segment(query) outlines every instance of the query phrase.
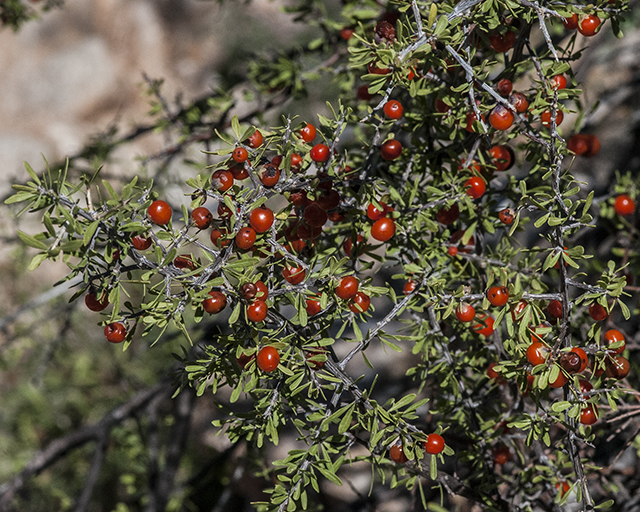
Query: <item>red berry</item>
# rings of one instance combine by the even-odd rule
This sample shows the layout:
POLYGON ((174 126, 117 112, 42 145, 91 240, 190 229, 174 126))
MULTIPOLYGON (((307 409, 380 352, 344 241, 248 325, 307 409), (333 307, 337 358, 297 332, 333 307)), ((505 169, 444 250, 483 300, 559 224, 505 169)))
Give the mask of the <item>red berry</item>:
POLYGON ((584 379, 580 379, 579 382, 581 392, 583 395, 593 390, 593 388, 592 384, 588 381, 584 379))
POLYGON ((321 304, 320 300, 312 299, 306 299, 306 311, 308 316, 314 316, 320 313, 322 310, 321 304))
POLYGON ((445 113, 452 109, 452 108, 439 98, 435 98, 435 108, 438 113, 445 113))
POLYGON ((585 157, 592 157, 599 153, 601 148, 601 144, 597 136, 590 134, 585 135, 588 147, 587 151, 584 154, 585 157))
MULTIPOLYGON (((466 230, 458 231, 454 232, 450 239, 450 244, 456 247, 459 243, 464 237, 466 230)), ((464 253, 470 254, 475 246, 475 237, 471 236, 465 245, 464 245, 459 249, 464 253)), ((458 253, 452 253, 449 251, 452 256, 458 253)))
POLYGON ((143 251, 149 248, 152 244, 152 239, 139 234, 137 234, 132 237, 132 244, 135 249, 139 251, 143 251))
POLYGON ((210 297, 206 299, 202 302, 202 306, 205 312, 212 314, 217 314, 225 308, 227 304, 227 299, 223 292, 215 291, 210 291, 209 294, 210 297))
POLYGON ((336 223, 343 222, 346 218, 346 216, 344 211, 331 211, 333 212, 328 212, 328 218, 331 222, 336 223))
POLYGON ((285 280, 291 284, 296 285, 301 283, 304 279, 306 275, 306 272, 304 268, 300 266, 285 266, 282 271, 283 276, 285 280))
POLYGON ((565 76, 561 74, 553 77, 551 79, 552 88, 556 90, 558 90, 565 89, 567 85, 567 80, 565 76))
POLYGON ((385 103, 383 110, 387 118, 395 120, 399 119, 403 116, 404 110, 400 102, 394 100, 390 100, 385 103))
POLYGON ((509 103, 514 106, 515 110, 519 113, 523 113, 527 111, 529 107, 529 103, 525 95, 519 92, 514 92, 509 98, 509 103))
POLYGON ((587 368, 588 364, 588 357, 586 353, 582 348, 578 347, 573 347, 570 352, 578 356, 580 361, 579 369, 574 373, 581 373, 587 368))
POLYGON ((628 374, 630 370, 630 366, 629 361, 625 358, 619 355, 608 358, 605 360, 606 372, 607 377, 612 378, 618 380, 624 379, 628 374))
POLYGON ((376 41, 382 40, 386 40, 392 43, 395 39, 395 28, 392 23, 386 20, 381 20, 376 24, 375 31, 376 41))
POLYGON ((484 181, 480 176, 475 176, 466 180, 465 184, 466 192, 471 198, 476 199, 480 198, 484 194, 486 190, 486 186, 484 181))
POLYGON ((583 349, 575 347, 568 352, 562 352, 558 358, 558 362, 563 369, 569 374, 580 373, 586 369, 588 362, 587 356, 583 349))
POLYGON ((330 156, 330 152, 329 147, 324 144, 320 143, 321 144, 317 144, 311 149, 310 154, 311 159, 315 162, 326 162, 330 156))
POLYGON ((355 31, 353 28, 349 27, 343 27, 340 31, 340 35, 342 39, 347 40, 351 38, 355 31))
POLYGON ((260 131, 256 130, 247 140, 246 143, 250 148, 255 149, 261 146, 264 140, 262 135, 260 131))
POLYGON ((257 323, 261 322, 267 318, 268 307, 265 301, 258 299, 251 303, 247 308, 247 318, 252 322, 257 323))
POLYGON ((106 325, 104 329, 104 334, 107 340, 112 343, 120 343, 125 340, 127 332, 125 326, 120 322, 114 322, 106 325))
POLYGON ((103 293, 99 299, 94 291, 90 291, 85 297, 85 304, 88 309, 95 312, 103 311, 109 304, 108 297, 107 293, 103 293))
POLYGON ((406 281, 403 287, 403 294, 408 295, 410 294, 416 289, 417 285, 416 281, 409 279, 410 280, 406 281))
POLYGON ((432 454, 438 454, 443 451, 445 446, 445 442, 442 436, 438 434, 432 433, 427 436, 427 440, 425 442, 425 449, 427 453, 432 454))
POLYGON ((582 134, 576 134, 571 136, 567 144, 567 148, 571 151, 577 155, 582 155, 588 152, 589 146, 586 135, 582 134))
POLYGON ((512 80, 510 80, 506 78, 502 78, 498 83, 496 87, 497 92, 502 96, 505 97, 509 96, 512 90, 513 85, 511 81, 512 80))
MULTIPOLYGON (((476 112, 470 112, 466 114, 466 125, 465 127, 466 131, 471 132, 475 132, 473 125, 474 122, 478 121, 478 119, 475 113, 476 112)), ((485 119, 484 115, 482 113, 481 115, 482 121, 486 120, 485 119)))
POLYGON ((247 355, 249 354, 242 353, 237 359, 236 357, 236 361, 240 367, 244 370, 248 366, 251 361, 255 359, 255 354, 247 355))
POLYGON ((270 229, 274 222, 274 216, 273 211, 266 207, 262 206, 257 208, 251 212, 249 220, 252 228, 254 229, 256 233, 264 233, 270 229))
MULTIPOLYGON (((240 181, 245 179, 249 177, 249 174, 246 168, 244 162, 239 164, 235 164, 227 169, 231 173, 234 179, 240 181)), ((250 162, 248 162, 250 166, 250 162)))
POLYGON ((552 78, 551 79, 551 87, 554 89, 560 91, 558 90, 565 89, 567 86, 567 80, 565 76, 563 75, 557 75, 552 78))
POLYGON ((231 218, 234 214, 232 210, 222 201, 218 204, 217 210, 218 216, 222 219, 227 220, 231 218))
POLYGON ((299 132, 300 136, 305 142, 309 143, 313 141, 316 137, 317 131, 313 124, 307 123, 299 132))
POLYGON ((479 323, 474 325, 471 327, 473 331, 486 337, 489 337, 494 331, 494 325, 495 321, 494 318, 485 314, 478 315, 479 323))
POLYGON ((373 203, 370 203, 367 208, 367 216, 371 221, 376 221, 384 217, 389 210, 386 203, 380 201, 379 203, 382 209, 378 209, 373 203))
POLYGON ((515 322, 520 319, 524 310, 528 304, 526 300, 520 300, 516 305, 515 307, 512 307, 510 312, 513 320, 515 322))
POLYGON ((607 349, 613 354, 620 354, 624 352, 626 345, 624 335, 620 331, 615 329, 612 329, 605 332, 604 337, 608 345, 616 343, 622 342, 618 348, 612 349, 607 349))
POLYGON ((374 97, 369 93, 368 89, 368 85, 364 84, 364 85, 359 86, 356 93, 357 98, 361 101, 368 101, 372 99, 374 97))
POLYGON ((351 311, 355 313, 364 313, 369 309, 370 305, 370 297, 363 292, 359 291, 349 302, 348 306, 351 311))
POLYGON ((628 194, 623 194, 618 196, 615 200, 614 205, 614 209, 616 213, 621 216, 628 216, 633 214, 635 210, 635 202, 628 194))
MULTIPOLYGON (((545 110, 540 116, 543 126, 547 127, 551 127, 552 121, 552 110, 545 110)), ((564 113, 560 110, 556 110, 556 116, 555 120, 556 122, 556 126, 559 126, 562 122, 564 117, 564 113)))
POLYGON ((307 206, 311 202, 307 196, 306 190, 297 189, 290 192, 289 197, 289 202, 295 206, 300 207, 307 206))
POLYGON ((407 462, 408 458, 404 452, 402 444, 396 444, 390 447, 389 454, 389 458, 394 462, 399 464, 403 464, 407 462))
POLYGON ((514 121, 514 116, 512 112, 503 105, 499 104, 494 108, 490 114, 489 118, 489 122, 494 129, 502 131, 506 130, 511 127, 514 121))
POLYGON ((192 271, 196 269, 194 261, 190 257, 186 256, 178 256, 174 259, 173 263, 176 268, 183 269, 187 268, 192 271))
POLYGON ((492 362, 487 369, 486 373, 489 379, 494 380, 498 380, 502 382, 504 381, 504 379, 494 368, 499 364, 496 362, 492 362))
POLYGON ((557 319, 558 319, 562 318, 563 314, 563 308, 562 304, 563 303, 558 300, 552 300, 549 304, 547 308, 548 311, 551 316, 557 319))
POLYGON ((197 228, 201 230, 206 229, 210 226, 213 220, 213 216, 211 212, 207 208, 203 207, 199 207, 192 211, 191 216, 192 219, 197 228))
MULTIPOLYGON (((454 246, 449 246, 447 250, 448 254, 453 257, 457 256, 458 252, 458 248, 454 246)), ((466 252, 465 250, 464 252, 466 252)))
POLYGON ((269 295, 268 289, 264 282, 261 280, 259 280, 254 283, 256 288, 256 298, 266 301, 269 295))
POLYGON ((436 216, 437 221, 444 225, 449 225, 454 223, 459 217, 459 206, 454 203, 449 208, 445 207, 439 210, 436 216))
POLYGON ((489 288, 486 294, 489 301, 493 306, 500 307, 505 305, 508 301, 509 297, 509 293, 508 289, 504 286, 494 286, 489 288))
POLYGON ((586 425, 591 425, 597 422, 597 407, 589 403, 586 407, 581 410, 580 415, 580 423, 586 425))
POLYGON ((331 210, 335 208, 340 204, 341 198, 340 194, 335 190, 332 189, 328 191, 322 190, 320 194, 317 198, 315 202, 319 207, 326 211, 331 210))
POLYGON ((549 348, 540 341, 533 341, 527 349, 526 354, 527 359, 531 365, 536 366, 545 362, 549 354, 549 348))
POLYGON ((466 323, 472 321, 475 317, 475 311, 474 307, 469 304, 463 301, 455 310, 455 314, 458 321, 466 323))
POLYGON ((257 174, 260 181, 264 186, 269 188, 275 186, 278 182, 280 178, 281 173, 280 169, 271 163, 266 164, 262 165, 258 168, 257 174))
POLYGON ((224 233, 219 229, 214 227, 210 234, 210 239, 212 243, 215 247, 220 248, 227 246, 229 242, 228 240, 221 240, 222 237, 228 235, 226 228, 223 227, 224 233))
POLYGON ((319 349, 308 352, 309 353, 305 354, 305 358, 314 371, 320 370, 324 367, 326 360, 328 350, 320 347, 317 348, 319 349), (319 358, 318 356, 324 356, 324 359, 319 358))
POLYGON ((247 159, 248 158, 248 154, 247 150, 241 147, 236 147, 232 153, 232 159, 237 163, 244 163, 247 159))
POLYGON ((153 222, 158 225, 166 225, 170 221, 172 216, 172 212, 171 208, 167 202, 160 200, 156 200, 148 207, 147 212, 149 219, 153 222))
POLYGON ((508 31, 503 34, 496 31, 489 35, 489 39, 492 47, 496 52, 503 53, 509 51, 513 46, 515 42, 515 32, 508 31))
MULTIPOLYGON (((356 256, 363 254, 365 250, 364 238, 362 235, 358 234, 356 238, 356 256)), ((346 256, 350 258, 352 254, 353 243, 351 238, 347 238, 344 242, 342 247, 344 252, 346 256)))
POLYGON ((592 319, 596 321, 605 321, 608 317, 608 313, 606 309, 601 305, 597 303, 592 303, 589 307, 589 314, 592 319))
POLYGON ((506 464, 510 460, 511 456, 511 452, 507 446, 501 445, 503 446, 496 447, 493 452, 494 463, 500 465, 506 464))
POLYGON ((359 287, 359 283, 358 279, 353 276, 349 275, 342 278, 338 286, 336 287, 335 292, 338 297, 344 300, 348 300, 354 298, 357 292, 359 287))
POLYGON ((568 30, 576 30, 578 27, 578 17, 577 13, 575 13, 570 16, 566 18, 563 22, 564 27, 568 30))
POLYGON ((328 219, 328 213, 314 202, 305 208, 303 217, 305 221, 309 226, 314 227, 320 228, 325 225, 328 219))
POLYGON ((390 68, 381 68, 377 66, 377 62, 373 62, 368 64, 367 69, 368 67, 368 73, 370 74, 374 74, 383 75, 388 74, 392 71, 391 70, 390 68))
POLYGON ((298 169, 302 162, 302 156, 296 153, 292 153, 291 156, 291 168, 293 172, 297 172, 298 169))
POLYGON ((224 170, 218 170, 212 174, 212 187, 221 193, 227 191, 233 184, 234 180, 233 176, 230 171, 224 170))
POLYGON ((381 155, 383 159, 387 161, 391 161, 397 159, 401 155, 402 149, 402 144, 398 140, 394 139, 390 139, 382 144, 381 149, 381 155))
POLYGON ((244 283, 240 288, 240 295, 241 295, 243 299, 248 300, 255 298, 257 291, 256 285, 253 283, 244 283))
POLYGON ((371 236, 375 239, 382 242, 386 242, 393 237, 396 231, 396 226, 394 220, 390 218, 385 217, 378 220, 372 225, 371 232, 371 236))
POLYGON ((273 372, 278 366, 280 362, 280 357, 278 352, 276 348, 272 346, 266 346, 261 348, 257 356, 257 364, 260 369, 266 373, 273 372))
POLYGON ((595 15, 586 15, 578 24, 578 30, 582 35, 587 37, 592 36, 596 34, 601 23, 601 20, 595 15))
POLYGON ((244 227, 240 229, 235 238, 236 246, 241 249, 248 250, 252 248, 255 242, 256 238, 256 233, 254 229, 250 227, 244 227))
POLYGON ((499 212, 499 221, 506 225, 511 225, 513 222, 515 218, 515 212, 510 208, 505 208, 499 212))

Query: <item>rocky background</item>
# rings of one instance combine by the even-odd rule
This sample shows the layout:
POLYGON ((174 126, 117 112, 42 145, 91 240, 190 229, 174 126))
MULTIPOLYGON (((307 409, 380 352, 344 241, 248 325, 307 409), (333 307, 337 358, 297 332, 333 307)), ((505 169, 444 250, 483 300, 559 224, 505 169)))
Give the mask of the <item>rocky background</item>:
MULTIPOLYGON (((42 13, 39 20, 28 22, 16 33, 7 28, 0 31, 0 169, 3 179, 0 191, 6 195, 10 179, 24 177, 22 163, 25 159, 37 168, 41 162, 40 153, 52 162, 78 152, 88 138, 116 123, 124 129, 142 123, 149 108, 148 98, 143 97, 143 73, 153 79, 165 79, 163 92, 170 101, 179 93, 188 100, 225 85, 220 73, 233 73, 234 68, 241 69, 243 56, 252 51, 277 50, 299 35, 300 30, 281 9, 282 3, 265 0, 253 1, 249 9, 245 3, 187 0, 67 0, 62 8, 42 13)), ((139 142, 123 159, 159 148, 159 139, 149 137, 139 142)))

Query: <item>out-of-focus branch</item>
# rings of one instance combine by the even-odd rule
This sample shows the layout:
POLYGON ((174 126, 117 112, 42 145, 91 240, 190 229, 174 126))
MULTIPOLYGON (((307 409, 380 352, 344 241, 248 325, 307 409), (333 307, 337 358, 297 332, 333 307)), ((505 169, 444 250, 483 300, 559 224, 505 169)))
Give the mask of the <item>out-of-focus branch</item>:
MULTIPOLYGON (((9 510, 11 502, 24 487, 30 479, 36 476, 63 457, 72 450, 92 441, 104 442, 112 428, 130 417, 141 409, 145 408, 150 401, 155 397, 162 394, 169 394, 171 389, 170 384, 166 381, 141 391, 134 395, 130 400, 116 408, 107 414, 96 424, 84 427, 52 442, 44 449, 37 453, 19 474, 10 481, 0 485, 0 511, 9 510)), ((94 457, 94 465, 98 466, 101 462, 94 457)))

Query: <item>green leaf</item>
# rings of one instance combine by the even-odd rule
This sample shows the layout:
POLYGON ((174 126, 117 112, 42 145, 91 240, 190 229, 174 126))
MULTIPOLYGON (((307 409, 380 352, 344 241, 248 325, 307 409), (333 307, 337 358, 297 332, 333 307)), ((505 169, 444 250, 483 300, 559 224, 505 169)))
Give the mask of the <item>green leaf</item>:
POLYGON ((234 324, 238 321, 242 308, 242 305, 239 301, 235 306, 233 311, 228 320, 230 326, 234 324))
POLYGON ((320 464, 318 464, 313 466, 317 469, 318 469, 323 476, 333 483, 340 486, 342 485, 342 481, 333 473, 325 468, 320 464))
POLYGON ((437 21, 436 26, 433 33, 436 37, 442 35, 446 28, 448 24, 448 20, 447 16, 441 16, 437 21))
POLYGON ((232 117, 231 124, 232 130, 237 140, 241 140, 241 138, 242 134, 237 114, 232 117))
POLYGON ((389 410, 390 411, 391 411, 402 408, 412 402, 416 398, 416 394, 412 393, 403 397, 403 398, 394 404, 389 410))
POLYGON ((48 246, 41 241, 32 236, 25 233, 19 230, 17 232, 18 237, 22 240, 22 242, 28 246, 41 250, 48 250, 48 246))
POLYGON ((8 204, 13 204, 37 198, 37 194, 32 191, 20 191, 5 200, 5 204, 10 205, 8 204))
POLYGON ((28 163, 25 160, 24 165, 25 169, 29 175, 33 180, 36 184, 41 185, 41 181, 40 179, 28 163))
POLYGON ((429 15, 427 25, 428 28, 431 29, 436 21, 437 13, 438 12, 437 5, 434 1, 430 7, 429 15))
POLYGON ((30 271, 35 270, 42 262, 43 261, 49 257, 46 253, 41 253, 34 256, 34 257, 30 263, 28 269, 30 271))
POLYGON ((342 418, 338 427, 338 432, 341 434, 345 433, 350 428, 353 414, 355 406, 354 402, 347 410, 342 418))
POLYGON ((91 223, 87 228, 83 236, 83 245, 85 246, 89 246, 94 235, 95 234, 100 223, 100 221, 96 220, 91 223))

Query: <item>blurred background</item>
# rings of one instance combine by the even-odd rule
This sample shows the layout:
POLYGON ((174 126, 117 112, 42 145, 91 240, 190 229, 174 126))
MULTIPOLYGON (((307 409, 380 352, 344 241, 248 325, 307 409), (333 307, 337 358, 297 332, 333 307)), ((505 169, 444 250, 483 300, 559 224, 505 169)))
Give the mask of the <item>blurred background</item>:
MULTIPOLYGON (((180 96, 185 104, 216 89, 232 90, 246 76, 248 58, 301 46, 320 35, 281 11, 287 1, 107 0, 66 0, 62 8, 44 12, 39 20, 27 22, 17 33, 6 27, 0 30, 0 187, 2 197, 9 195, 11 183, 26 179, 22 161, 28 161, 37 171, 44 167, 42 156, 53 163, 80 152, 87 141, 116 126, 122 135, 145 123, 150 107, 144 77, 164 80, 162 94, 172 103, 180 96)), ((72 292, 51 285, 65 275, 66 266, 46 263, 34 272, 25 272, 33 253, 17 242, 16 229, 33 233, 40 228, 35 218, 19 218, 3 207, 0 229, 0 486, 21 470, 37 450, 80 427, 97 422, 110 410, 161 380, 173 363, 171 338, 149 352, 143 343, 133 344, 127 353, 106 345, 96 319, 79 302, 67 304, 72 292)), ((93 443, 84 446, 40 475, 34 484, 23 489, 19 510, 137 510, 151 506, 142 496, 150 463, 140 432, 154 422, 160 447, 179 436, 188 445, 172 492, 191 501, 193 510, 241 510, 259 498, 262 481, 249 481, 255 468, 241 464, 245 446, 231 446, 210 424, 216 413, 209 396, 198 399, 196 408, 188 399, 171 401, 165 388, 150 398, 150 416, 138 417, 114 429, 103 467, 105 471, 88 502, 78 504, 94 451, 93 443)), ((629 19, 623 39, 615 39, 609 29, 589 41, 579 36, 578 45, 589 45, 575 71, 577 80, 583 83, 587 110, 584 128, 600 137, 603 151, 595 158, 581 162, 576 174, 606 193, 613 172, 640 170, 640 34, 636 11, 629 19)), ((398 499, 369 504, 370 473, 354 466, 348 486, 328 485, 323 498, 329 510, 374 509, 383 512, 404 511, 409 504, 398 499)), ((143 171, 135 158, 162 150, 168 141, 161 135, 150 132, 115 150, 105 168, 105 176, 126 177, 143 171)), ((309 100, 291 101, 270 114, 275 121, 281 112, 309 119, 326 112, 325 101, 334 99, 339 88, 327 77, 311 85, 309 100)), ((405 373, 401 364, 388 369, 388 375, 398 379, 405 373)), ((291 446, 286 438, 273 456, 281 457, 291 446)), ((339 9, 339 0, 326 1, 329 12, 339 9)), ((168 509, 180 510, 182 501, 175 499, 168 509)))

